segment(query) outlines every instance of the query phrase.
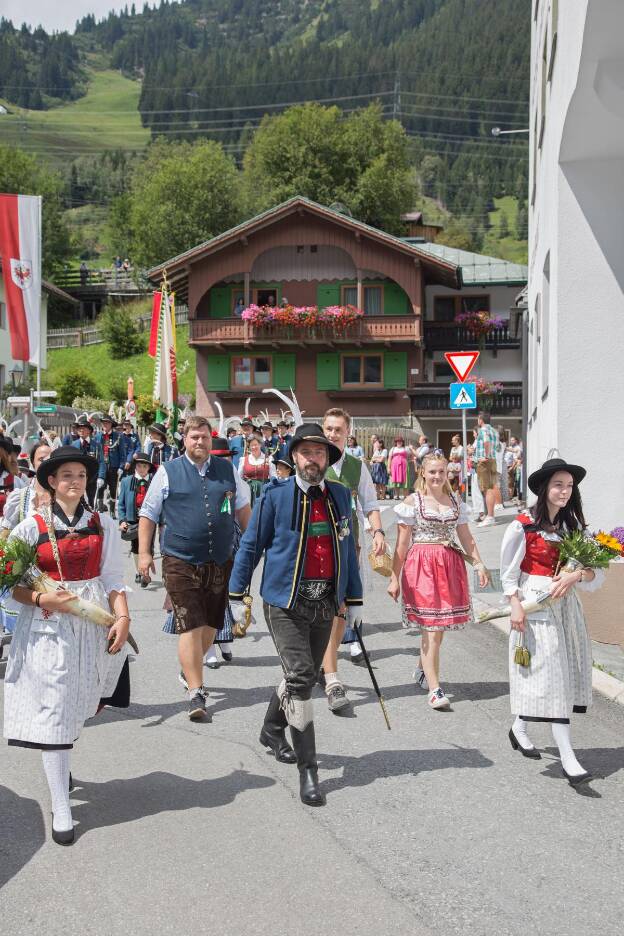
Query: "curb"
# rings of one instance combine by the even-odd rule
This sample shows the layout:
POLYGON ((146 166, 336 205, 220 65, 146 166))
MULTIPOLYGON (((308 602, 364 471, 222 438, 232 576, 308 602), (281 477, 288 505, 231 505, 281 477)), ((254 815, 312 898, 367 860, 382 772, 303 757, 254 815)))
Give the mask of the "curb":
MULTIPOLYGON (((611 701, 624 706, 624 683, 615 677, 593 666, 592 669, 592 689, 611 701)), ((511 630, 509 619, 504 619, 486 622, 508 636, 511 630)))

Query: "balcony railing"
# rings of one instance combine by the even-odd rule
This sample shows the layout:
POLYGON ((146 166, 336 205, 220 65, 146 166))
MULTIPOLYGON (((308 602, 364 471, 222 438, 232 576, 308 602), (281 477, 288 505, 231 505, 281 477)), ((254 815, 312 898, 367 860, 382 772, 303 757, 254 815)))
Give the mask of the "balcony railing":
POLYGON ((442 350, 447 351, 467 349, 476 349, 482 347, 495 353, 500 349, 516 349, 520 347, 519 337, 513 335, 508 325, 490 331, 485 337, 484 341, 476 334, 470 331, 463 326, 450 322, 424 322, 425 348, 430 351, 442 350))
POLYGON ((420 338, 420 319, 412 315, 399 316, 365 316, 339 333, 329 326, 317 326, 313 328, 303 329, 279 325, 255 327, 239 318, 190 320, 189 342, 195 344, 238 345, 252 343, 306 345, 328 345, 366 341, 382 343, 397 342, 418 342, 420 338))
MULTIPOLYGON (((406 390, 411 400, 411 409, 414 414, 429 415, 444 413, 457 415, 457 411, 451 411, 449 403, 449 384, 415 383, 406 390)), ((505 383, 501 393, 496 395, 478 398, 479 409, 487 410, 495 415, 520 416, 522 412, 522 383, 505 383)))

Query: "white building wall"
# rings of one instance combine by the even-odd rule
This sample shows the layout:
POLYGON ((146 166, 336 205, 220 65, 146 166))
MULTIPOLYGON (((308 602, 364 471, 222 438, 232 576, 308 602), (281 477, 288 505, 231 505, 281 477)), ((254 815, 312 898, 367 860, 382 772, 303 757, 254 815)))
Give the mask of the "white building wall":
POLYGON ((528 389, 527 465, 529 472, 542 464, 552 447, 564 458, 584 464, 589 474, 582 487, 586 515, 592 527, 619 525, 624 517, 624 485, 607 469, 624 461, 624 435, 621 431, 621 403, 624 393, 624 370, 620 361, 624 348, 624 258, 621 246, 624 211, 624 82, 611 79, 624 75, 624 37, 621 0, 579 0, 564 4, 549 0, 534 1, 532 44, 531 137, 530 215, 529 220, 528 358, 529 362, 528 389))

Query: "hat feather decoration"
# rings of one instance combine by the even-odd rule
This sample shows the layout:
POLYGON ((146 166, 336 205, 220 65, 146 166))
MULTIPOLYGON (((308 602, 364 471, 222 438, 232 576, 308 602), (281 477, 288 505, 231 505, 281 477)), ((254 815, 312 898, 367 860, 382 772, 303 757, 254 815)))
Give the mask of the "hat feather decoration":
POLYGON ((292 387, 289 387, 292 398, 291 400, 282 392, 274 388, 266 388, 261 391, 265 394, 269 393, 275 395, 286 404, 292 414, 294 421, 296 427, 303 424, 303 412, 300 408, 296 397, 292 387))
POLYGON ((217 434, 219 437, 223 437, 225 432, 225 421, 224 412, 220 402, 215 400, 214 405, 218 412, 219 418, 218 429, 217 434))

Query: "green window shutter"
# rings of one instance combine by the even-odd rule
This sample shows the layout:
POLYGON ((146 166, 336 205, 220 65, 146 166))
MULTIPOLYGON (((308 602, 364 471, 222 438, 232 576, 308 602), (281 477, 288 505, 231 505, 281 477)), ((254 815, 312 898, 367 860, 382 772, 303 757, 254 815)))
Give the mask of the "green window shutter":
POLYGON ((410 311, 410 305, 408 297, 404 290, 397 284, 393 282, 384 283, 384 315, 407 315, 410 311))
POLYGON ((213 287, 210 291, 210 318, 223 318, 232 316, 233 311, 230 307, 231 295, 231 287, 213 287))
POLYGON ((388 352, 384 352, 384 388, 389 389, 405 389, 407 385, 407 352, 403 351, 392 351, 388 352))
POLYGON ((225 355, 209 355, 207 362, 207 376, 206 389, 210 391, 230 390, 230 355, 225 355))
POLYGON ((337 353, 329 353, 325 354, 317 354, 317 390, 335 390, 340 388, 340 355, 337 353))
POLYGON ((274 386, 279 389, 295 388, 296 384, 296 355, 292 353, 273 354, 273 376, 274 386))
POLYGON ((339 283, 334 283, 330 284, 317 284, 317 304, 320 309, 328 307, 326 306, 340 305, 341 299, 341 289, 339 283))

